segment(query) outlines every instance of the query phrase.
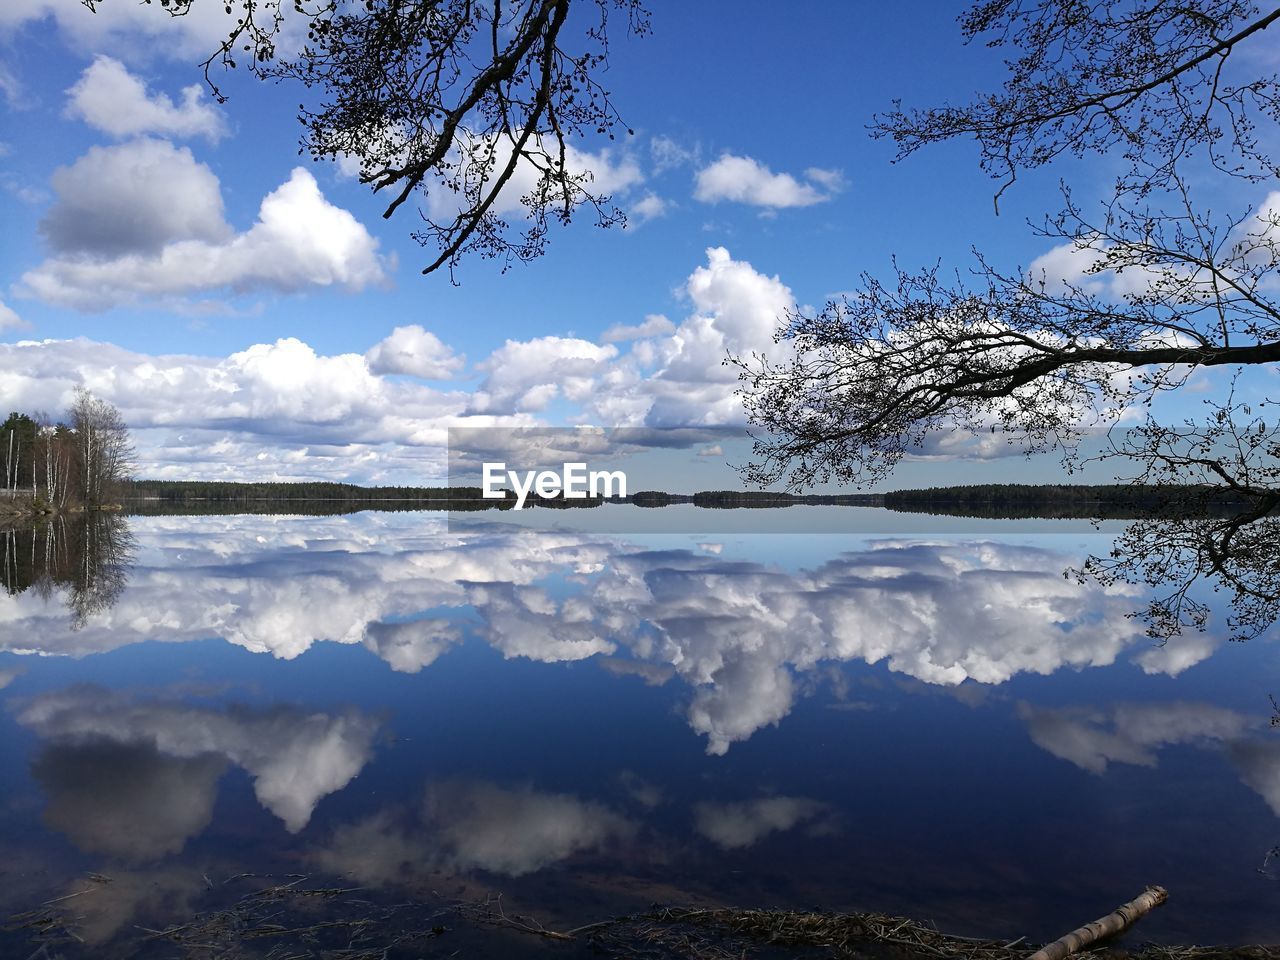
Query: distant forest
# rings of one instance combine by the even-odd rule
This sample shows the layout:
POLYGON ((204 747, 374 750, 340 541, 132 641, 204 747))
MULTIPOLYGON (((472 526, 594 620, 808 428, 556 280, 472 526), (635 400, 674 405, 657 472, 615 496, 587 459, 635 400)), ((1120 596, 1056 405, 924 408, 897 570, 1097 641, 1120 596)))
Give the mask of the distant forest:
MULTIPOLYGON (((900 490, 884 494, 792 494, 783 492, 718 490, 686 494, 644 490, 612 501, 651 509, 686 504, 709 509, 778 508, 802 505, 884 507, 895 511, 999 519, 1041 518, 1128 519, 1155 516, 1228 515, 1239 510, 1244 502, 1222 487, 1194 486, 985 484, 979 485, 900 490)), ((126 485, 126 509, 135 514, 252 513, 290 512, 320 515, 369 510, 393 511, 427 509, 470 510, 511 509, 515 495, 503 500, 484 499, 480 487, 363 486, 329 482, 254 482, 136 480, 126 485)), ((549 508, 593 508, 607 502, 598 497, 570 500, 529 496, 528 505, 549 508)))
POLYGON ((1133 519, 1158 516, 1231 515, 1246 507, 1246 500, 1223 487, 1192 485, 1153 486, 1136 484, 1078 485, 983 484, 962 486, 900 490, 884 494, 883 506, 894 511, 1006 519, 1041 518, 1106 519, 1133 519))
POLYGON ((370 487, 334 482, 254 482, 133 480, 127 484, 124 493, 126 510, 133 515, 174 515, 287 512, 310 515, 333 515, 365 510, 398 511, 427 509, 470 510, 509 509, 514 501, 484 499, 480 487, 431 487, 385 486, 370 487))
POLYGON ((243 482, 209 481, 133 480, 127 487, 125 493, 128 497, 175 501, 198 500, 221 501, 262 500, 274 501, 289 500, 373 501, 384 500, 449 500, 481 497, 481 489, 477 487, 432 487, 386 486, 365 487, 353 484, 330 482, 243 482))

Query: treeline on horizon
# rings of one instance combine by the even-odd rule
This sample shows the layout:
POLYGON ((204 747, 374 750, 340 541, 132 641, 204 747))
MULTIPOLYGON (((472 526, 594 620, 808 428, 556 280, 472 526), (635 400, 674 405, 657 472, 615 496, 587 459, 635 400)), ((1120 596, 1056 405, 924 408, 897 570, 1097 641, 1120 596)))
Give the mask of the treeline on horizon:
POLYGON ((897 490, 883 495, 885 508, 901 512, 940 514, 996 519, 1135 519, 1153 516, 1230 515, 1249 505, 1245 497, 1234 494, 1229 488, 1207 485, 1081 484, 1022 484, 1006 483, 897 490))
MULTIPOLYGON (((1128 519, 1159 515, 1230 514, 1245 503, 1225 488, 1208 486, 1151 486, 1135 484, 980 484, 974 485, 899 490, 883 494, 794 494, 785 492, 718 490, 688 494, 645 490, 612 501, 651 509, 686 504, 708 509, 780 508, 798 505, 881 506, 894 511, 1001 519, 1045 518, 1098 519, 1128 519)), ((126 485, 125 496, 129 514, 266 513, 287 509, 292 514, 327 515, 366 510, 397 511, 421 509, 475 510, 510 509, 514 504, 514 493, 501 500, 484 498, 480 487, 365 486, 325 481, 303 482, 265 482, 136 480, 126 485)), ((531 493, 526 505, 547 508, 593 508, 609 502, 599 497, 568 500, 561 497, 543 498, 531 493)))
POLYGON ((133 498, 149 498, 174 501, 193 500, 219 501, 254 500, 307 500, 348 501, 402 500, 450 500, 482 497, 481 487, 362 486, 354 484, 323 481, 289 482, 186 481, 135 479, 127 485, 126 496, 133 498))
MULTIPOLYGON (((484 498, 482 488, 473 486, 433 487, 399 486, 368 486, 326 481, 270 481, 248 482, 224 481, 178 481, 149 479, 132 481, 125 489, 132 513, 144 509, 137 501, 163 504, 308 502, 314 504, 335 504, 334 508, 322 508, 327 512, 342 512, 341 504, 385 504, 387 509, 404 509, 400 504, 445 502, 458 505, 475 503, 477 508, 503 508, 515 495, 505 490, 507 500, 484 498)), ((718 490, 684 494, 645 490, 625 497, 613 498, 613 502, 649 507, 688 504, 711 508, 788 506, 798 504, 880 505, 880 494, 794 494, 782 492, 718 490)), ((561 496, 543 497, 531 492, 527 503, 556 508, 601 506, 607 499, 598 496, 570 499, 561 496)))

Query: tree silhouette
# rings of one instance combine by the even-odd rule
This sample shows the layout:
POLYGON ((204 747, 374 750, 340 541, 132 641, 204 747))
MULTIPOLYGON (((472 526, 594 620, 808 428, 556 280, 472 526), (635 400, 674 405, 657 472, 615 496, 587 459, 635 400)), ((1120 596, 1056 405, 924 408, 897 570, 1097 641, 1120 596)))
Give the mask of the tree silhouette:
MULTIPOLYGON (((239 60, 262 78, 295 81, 320 95, 319 107, 301 106, 302 146, 312 157, 355 162, 362 182, 391 196, 383 216, 389 218, 416 193, 425 203, 416 241, 439 249, 422 273, 454 267, 466 253, 511 262, 532 260, 544 252, 551 223, 568 223, 577 209, 588 207, 602 228, 626 221, 623 213, 598 189, 572 142, 588 135, 614 137, 621 120, 599 78, 607 65, 609 21, 621 17, 632 35, 649 31, 648 13, 639 0, 350 0, 295 0, 290 15, 278 0, 236 0, 234 27, 203 66, 207 81, 218 100, 226 100, 211 71, 216 64, 233 69, 239 60), (289 15, 304 20, 309 31, 303 49, 280 56, 280 33, 289 15), (523 214, 518 223, 507 219, 514 198, 523 214)), ((158 0, 157 6, 174 17, 187 15, 199 0, 158 0)), ((108 0, 81 0, 92 12, 108 0)))
POLYGON ((931 143, 972 136, 981 147, 982 167, 997 180, 996 201, 1025 172, 1067 155, 1118 154, 1126 163, 1094 216, 1064 187, 1063 210, 1034 227, 1076 272, 1002 271, 979 255, 972 279, 896 269, 892 283, 865 274, 854 291, 814 313, 792 312, 777 337, 789 347, 786 358, 737 357, 749 418, 763 429, 748 478, 758 483, 868 482, 882 478, 906 455, 955 430, 1014 436, 1028 452, 1063 451, 1070 461, 1084 432, 1133 411, 1148 414, 1137 430, 1115 435, 1106 454, 1130 465, 1135 482, 1226 486, 1247 504, 1236 518, 1156 519, 1133 525, 1110 557, 1090 561, 1084 575, 1144 581, 1165 590, 1146 613, 1150 632, 1162 638, 1205 622, 1206 609, 1187 592, 1206 575, 1235 597, 1233 636, 1256 636, 1280 615, 1280 554, 1263 546, 1274 541, 1280 440, 1269 401, 1247 405, 1233 399, 1211 400, 1205 417, 1165 427, 1147 413, 1158 394, 1181 387, 1200 368, 1224 367, 1235 372, 1280 361, 1280 195, 1233 217, 1217 216, 1200 197, 1220 179, 1248 185, 1278 175, 1267 149, 1280 121, 1280 87, 1275 76, 1249 73, 1267 61, 1239 53, 1258 46, 1280 12, 1233 0, 1191 0, 1173 7, 1160 0, 1106 0, 1086 6, 1072 0, 983 0, 960 19, 966 37, 1010 52, 1005 87, 966 106, 892 112, 874 119, 872 134, 895 140, 902 158, 931 143))

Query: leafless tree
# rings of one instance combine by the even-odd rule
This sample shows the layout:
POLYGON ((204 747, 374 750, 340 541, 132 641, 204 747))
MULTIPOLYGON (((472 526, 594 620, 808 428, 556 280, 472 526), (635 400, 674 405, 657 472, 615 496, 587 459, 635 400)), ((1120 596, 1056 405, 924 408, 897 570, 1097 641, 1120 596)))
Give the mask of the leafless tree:
POLYGON ((120 413, 113 405, 95 396, 83 387, 78 387, 69 415, 71 429, 74 435, 77 473, 81 496, 86 504, 101 504, 116 491, 117 487, 130 477, 135 463, 135 453, 128 429, 120 413))

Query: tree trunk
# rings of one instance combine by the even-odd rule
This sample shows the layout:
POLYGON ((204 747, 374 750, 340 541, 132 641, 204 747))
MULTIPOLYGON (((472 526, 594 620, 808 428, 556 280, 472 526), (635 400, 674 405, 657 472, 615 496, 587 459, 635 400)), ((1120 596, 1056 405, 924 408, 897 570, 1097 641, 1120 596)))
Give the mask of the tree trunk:
POLYGON ((1042 948, 1030 956, 1027 960, 1061 960, 1091 945, 1096 941, 1122 932, 1155 907, 1166 902, 1167 892, 1162 886, 1152 886, 1137 898, 1119 907, 1112 913, 1079 928, 1042 948))

